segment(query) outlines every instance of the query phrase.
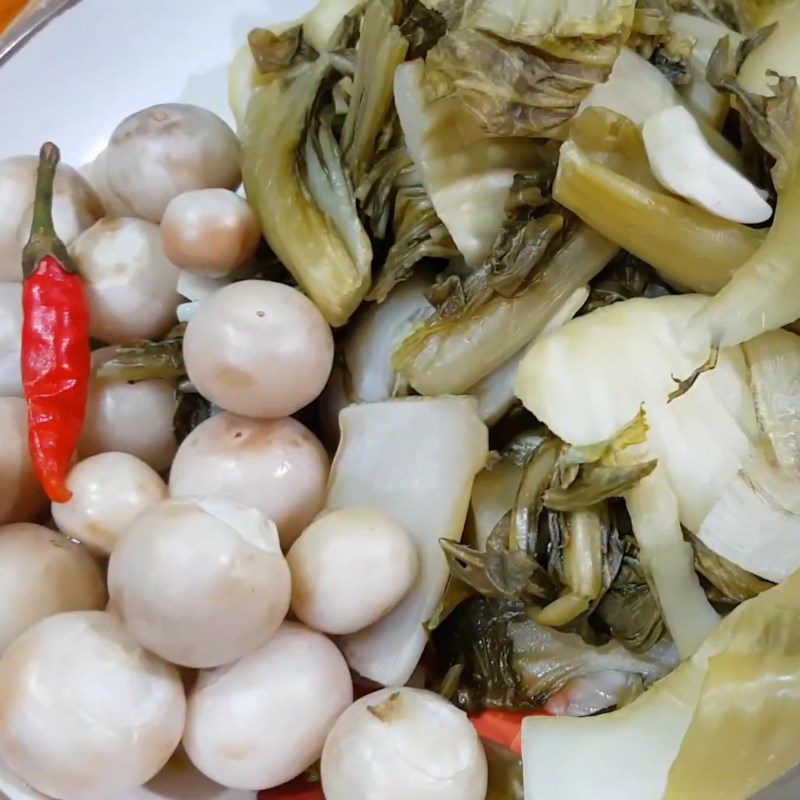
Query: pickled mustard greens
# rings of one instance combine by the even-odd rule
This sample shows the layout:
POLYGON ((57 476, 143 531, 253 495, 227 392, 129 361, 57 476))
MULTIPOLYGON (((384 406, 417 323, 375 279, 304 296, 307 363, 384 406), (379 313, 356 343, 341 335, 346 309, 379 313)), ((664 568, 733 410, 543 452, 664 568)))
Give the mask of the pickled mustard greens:
POLYGON ((561 305, 569 300, 574 291, 599 273, 617 252, 617 247, 588 226, 576 225, 567 234, 561 246, 540 264, 527 281, 525 289, 506 297, 498 293, 474 309, 467 308, 452 317, 433 316, 413 331, 397 350, 394 359, 396 369, 407 377, 412 387, 420 393, 434 395, 465 392, 501 365, 544 330, 561 305))
MULTIPOLYGON (((386 617, 341 641, 352 670, 385 685, 407 682, 422 659, 427 686, 469 712, 546 710, 560 717, 525 722, 524 784, 515 755, 488 744, 489 800, 602 797, 624 800, 690 796, 744 798, 800 761, 791 734, 794 705, 780 706, 780 687, 796 680, 792 639, 800 587, 800 336, 779 328, 800 318, 800 284, 794 258, 798 191, 800 9, 792 2, 756 0, 325 0, 303 20, 254 32, 230 69, 230 98, 243 141, 245 188, 271 250, 339 332, 334 372, 319 408, 328 440, 339 443, 326 506, 373 505, 402 523, 417 541, 422 572, 406 598, 386 617)), ((121 352, 107 369, 122 375, 143 363, 170 368, 168 344, 142 343, 121 352)), ((214 412, 184 394, 182 418, 214 412)))
POLYGON ((276 254, 286 265, 332 325, 343 325, 358 306, 369 288, 372 247, 357 214, 353 186, 344 168, 341 151, 328 121, 322 117, 317 128, 306 133, 306 118, 330 69, 324 56, 293 77, 277 76, 271 83, 257 89, 250 101, 243 131, 243 169, 245 188, 259 215, 266 237, 276 254))

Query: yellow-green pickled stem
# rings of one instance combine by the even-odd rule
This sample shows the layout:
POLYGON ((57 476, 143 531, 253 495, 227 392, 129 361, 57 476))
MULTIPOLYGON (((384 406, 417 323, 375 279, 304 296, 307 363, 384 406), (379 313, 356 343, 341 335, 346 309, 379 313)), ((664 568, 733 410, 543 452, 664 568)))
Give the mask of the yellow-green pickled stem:
POLYGON ((712 294, 726 284, 736 269, 750 258, 762 241, 761 233, 742 225, 727 221, 669 195, 649 189, 588 158, 574 143, 568 142, 562 147, 560 165, 553 193, 556 200, 574 212, 585 222, 616 244, 657 268, 675 287, 712 294))
POLYGON ((424 395, 463 394, 514 355, 537 336, 576 289, 595 277, 618 251, 618 247, 587 226, 581 226, 534 279, 532 285, 521 295, 508 299, 496 296, 474 312, 458 319, 437 319, 423 324, 403 342, 393 358, 393 364, 396 370, 407 377, 415 390, 424 395))

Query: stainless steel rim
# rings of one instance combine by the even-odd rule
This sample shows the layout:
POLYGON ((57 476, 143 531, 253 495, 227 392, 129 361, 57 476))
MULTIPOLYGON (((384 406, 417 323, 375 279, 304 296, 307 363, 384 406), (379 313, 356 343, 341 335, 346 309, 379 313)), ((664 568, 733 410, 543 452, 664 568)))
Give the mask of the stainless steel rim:
POLYGON ((45 0, 41 8, 27 12, 23 11, 21 15, 0 38, 0 66, 6 61, 34 34, 49 22, 69 7, 76 4, 80 0, 45 0))

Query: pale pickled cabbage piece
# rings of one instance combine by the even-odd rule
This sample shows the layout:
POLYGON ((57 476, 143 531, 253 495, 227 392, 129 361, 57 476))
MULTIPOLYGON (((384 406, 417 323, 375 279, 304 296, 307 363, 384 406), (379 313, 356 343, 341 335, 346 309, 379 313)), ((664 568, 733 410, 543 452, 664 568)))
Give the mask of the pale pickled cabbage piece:
POLYGON ((800 337, 788 331, 776 330, 762 335, 744 344, 743 348, 749 371, 759 425, 768 438, 778 464, 793 475, 800 477, 800 337))
MULTIPOLYGON (((514 400, 514 384, 519 366, 530 345, 526 345, 506 362, 473 387, 467 392, 478 399, 480 417, 490 426, 497 422, 510 408, 514 400)), ((558 328, 574 317, 589 297, 589 286, 584 286, 575 290, 543 329, 542 335, 558 328)))
POLYGON ((448 566, 438 538, 461 539, 474 478, 488 457, 488 431, 478 417, 475 399, 462 397, 414 398, 351 406, 340 412, 341 442, 333 463, 326 506, 328 510, 363 505, 386 513, 406 528, 417 544, 421 568, 413 589, 390 614, 362 631, 341 638, 340 644, 351 667, 364 677, 389 686, 404 685, 416 667, 427 640, 423 624, 432 614, 442 595, 448 579, 448 566))
POLYGON ((717 129, 721 128, 730 106, 728 97, 711 86, 706 79, 706 72, 712 53, 721 39, 729 37, 734 48, 740 44, 742 36, 721 23, 688 13, 680 12, 672 15, 672 27, 675 32, 692 38, 695 43, 688 61, 689 73, 689 83, 680 86, 678 90, 686 104, 697 117, 705 120, 708 124, 717 129))
POLYGON ((508 460, 502 459, 480 472, 475 479, 471 499, 473 538, 472 547, 479 551, 485 550, 488 539, 497 524, 513 507, 523 474, 523 468, 508 460))
POLYGON ((700 540, 716 553, 752 574, 776 582, 783 580, 800 568, 800 479, 795 475, 789 475, 769 463, 760 451, 756 451, 748 464, 730 483, 718 501, 703 521, 697 533, 700 540))
POLYGON ((694 553, 690 544, 684 540, 679 517, 677 500, 660 466, 653 473, 642 480, 625 498, 640 552, 640 561, 655 589, 664 620, 681 657, 685 658, 693 654, 721 619, 708 601, 694 568, 694 553))
POLYGON ((563 717, 528 717, 523 724, 523 758, 525 773, 525 800, 725 800, 744 800, 800 763, 800 741, 795 732, 800 711, 800 574, 796 573, 784 583, 737 607, 712 633, 697 653, 629 706, 609 714, 583 719, 563 717))
POLYGON ((395 102, 408 149, 439 217, 446 226, 456 245, 470 266, 479 266, 489 255, 506 216, 505 205, 515 174, 536 166, 540 159, 535 141, 519 138, 493 137, 483 132, 477 120, 456 100, 445 98, 428 104, 422 84, 425 70, 424 61, 418 60, 400 65, 395 72, 395 102))

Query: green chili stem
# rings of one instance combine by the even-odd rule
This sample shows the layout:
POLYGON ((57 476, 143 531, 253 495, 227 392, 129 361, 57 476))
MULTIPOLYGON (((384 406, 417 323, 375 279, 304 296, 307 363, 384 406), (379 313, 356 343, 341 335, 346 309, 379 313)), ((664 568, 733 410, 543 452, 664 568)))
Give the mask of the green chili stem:
POLYGON ((30 237, 23 251, 23 273, 26 278, 32 273, 38 263, 46 256, 53 256, 67 272, 76 271, 64 244, 55 233, 52 211, 55 178, 60 156, 59 148, 51 142, 47 142, 41 146, 37 176, 36 189, 30 237))

